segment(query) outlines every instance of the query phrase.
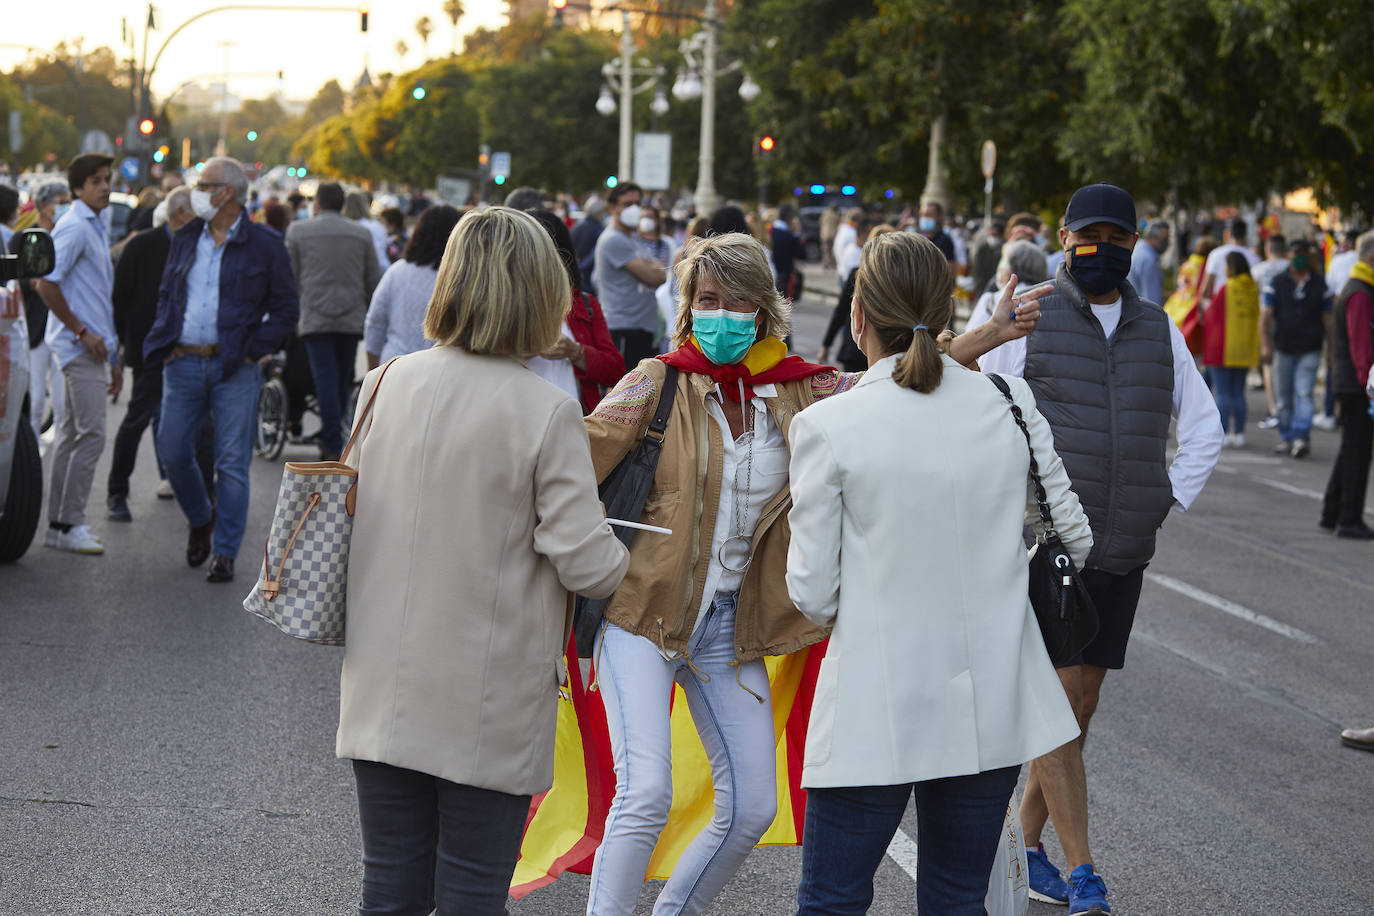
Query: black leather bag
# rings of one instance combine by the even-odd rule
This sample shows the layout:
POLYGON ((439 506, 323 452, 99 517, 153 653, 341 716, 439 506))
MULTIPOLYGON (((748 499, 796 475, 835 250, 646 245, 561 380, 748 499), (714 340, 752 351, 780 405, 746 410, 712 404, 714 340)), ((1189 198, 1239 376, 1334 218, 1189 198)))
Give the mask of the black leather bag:
MULTIPOLYGON (((640 518, 654 479, 676 393, 679 369, 668 365, 656 409, 645 435, 630 453, 612 470, 599 487, 599 494, 608 518, 636 521, 640 518)), ((573 631, 579 658, 592 658, 595 637, 611 598, 597 599, 579 595, 575 598, 573 631)), ((637 530, 616 526, 616 536, 630 548, 637 530)))
POLYGON ((1099 624, 1096 608, 1069 553, 1057 533, 1028 431, 1019 406, 1015 402, 1006 381, 996 374, 988 374, 990 379, 1009 403, 1013 418, 1025 437, 1030 452, 1029 473, 1033 483, 1044 530, 1036 538, 1036 549, 1029 562, 1029 595, 1050 660, 1057 666, 1064 665, 1081 652, 1097 635, 1099 624))

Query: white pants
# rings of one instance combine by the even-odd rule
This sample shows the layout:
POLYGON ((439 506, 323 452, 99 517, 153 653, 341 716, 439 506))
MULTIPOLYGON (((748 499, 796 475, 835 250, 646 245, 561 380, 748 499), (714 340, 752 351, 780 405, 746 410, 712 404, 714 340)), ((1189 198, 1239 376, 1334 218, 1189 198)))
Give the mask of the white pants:
POLYGON ((40 433, 49 393, 53 392, 52 403, 54 413, 53 430, 60 429, 65 415, 65 398, 63 394, 63 376, 55 358, 45 341, 29 350, 29 377, 31 421, 36 435, 40 433), (56 385, 50 385, 50 374, 56 381, 56 385))
POLYGON ((761 660, 748 661, 737 669, 728 663, 734 659, 734 596, 717 596, 708 618, 692 637, 691 660, 705 677, 692 672, 683 656, 667 660, 652 642, 608 623, 603 627, 597 660, 618 782, 592 872, 587 909, 588 916, 628 916, 634 911, 651 856, 668 818, 672 800, 671 751, 669 705, 674 681, 681 685, 711 766, 714 788, 714 816, 688 846, 656 901, 654 914, 700 914, 731 877, 772 822, 776 812, 775 749, 771 703, 766 668, 761 660), (763 703, 739 684, 763 698, 763 703))

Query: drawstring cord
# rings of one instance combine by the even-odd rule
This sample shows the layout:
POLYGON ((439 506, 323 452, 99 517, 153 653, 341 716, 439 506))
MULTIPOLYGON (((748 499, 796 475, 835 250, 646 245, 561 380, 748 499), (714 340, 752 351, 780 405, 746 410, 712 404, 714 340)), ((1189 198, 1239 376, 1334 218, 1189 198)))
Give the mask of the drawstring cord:
POLYGON ((596 693, 599 689, 599 660, 601 648, 604 644, 604 640, 607 624, 603 622, 596 640, 596 647, 593 657, 593 663, 592 680, 588 688, 589 692, 596 693))
POLYGON ((746 685, 743 684, 741 679, 742 671, 742 666, 741 661, 737 658, 733 658, 728 664, 736 669, 736 684, 756 699, 759 704, 765 704, 765 699, 746 685))

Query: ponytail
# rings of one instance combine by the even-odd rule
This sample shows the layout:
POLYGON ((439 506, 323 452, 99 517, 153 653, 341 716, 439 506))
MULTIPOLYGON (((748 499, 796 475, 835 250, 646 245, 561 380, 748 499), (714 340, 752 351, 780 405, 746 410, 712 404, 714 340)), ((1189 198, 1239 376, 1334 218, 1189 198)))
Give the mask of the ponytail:
POLYGON ((932 393, 942 382, 943 363, 936 339, 925 325, 918 325, 914 331, 912 341, 906 352, 898 359, 893 372, 893 379, 897 384, 922 393, 932 393))

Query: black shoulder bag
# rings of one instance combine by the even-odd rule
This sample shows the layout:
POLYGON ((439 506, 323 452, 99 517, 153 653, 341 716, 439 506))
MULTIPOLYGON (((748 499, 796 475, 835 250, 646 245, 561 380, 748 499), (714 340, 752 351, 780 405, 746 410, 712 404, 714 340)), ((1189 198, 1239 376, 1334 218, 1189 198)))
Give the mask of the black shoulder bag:
MULTIPOLYGON (((599 487, 599 495, 609 518, 637 521, 642 513, 655 476, 661 453, 667 425, 675 398, 679 373, 677 367, 667 366, 655 413, 644 436, 630 453, 612 470, 599 487)), ((592 658, 595 636, 611 598, 598 599, 577 595, 575 602, 573 631, 579 657, 592 658)), ((631 546, 637 530, 618 526, 614 529, 617 536, 627 547, 631 546)))
POLYGON ((1025 437, 1030 454, 1029 474, 1034 486, 1044 531, 1036 536, 1037 548, 1029 563, 1029 595, 1049 657, 1056 666, 1064 665, 1081 652, 1097 635, 1099 624, 1095 606, 1068 551, 1057 534, 1031 441, 1020 407, 1016 404, 1006 381, 998 375, 989 373, 989 378, 1009 403, 1013 418, 1025 437))

